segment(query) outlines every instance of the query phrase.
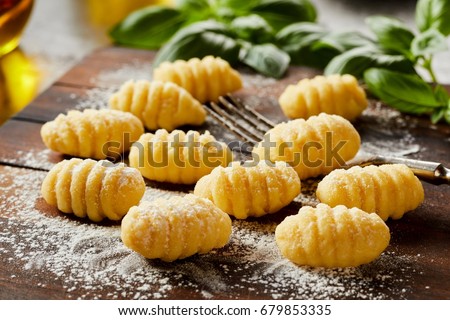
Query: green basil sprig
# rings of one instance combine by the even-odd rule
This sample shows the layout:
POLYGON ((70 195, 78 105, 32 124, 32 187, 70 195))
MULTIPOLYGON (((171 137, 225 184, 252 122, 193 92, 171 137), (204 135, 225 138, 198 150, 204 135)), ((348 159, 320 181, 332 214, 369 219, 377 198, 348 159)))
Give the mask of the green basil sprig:
POLYGON ((170 39, 175 32, 186 22, 186 17, 180 10, 159 6, 152 6, 134 12, 125 19, 111 29, 110 36, 119 44, 149 49, 157 49, 170 39))
POLYGON ((162 61, 173 61, 178 59, 187 60, 194 57, 201 58, 208 55, 220 56, 231 63, 236 63, 239 58, 239 54, 241 46, 235 39, 233 34, 225 24, 212 20, 208 20, 192 24, 178 31, 165 46, 161 48, 156 57, 154 62, 154 66, 158 66, 162 61))
POLYGON ((411 29, 398 19, 382 16, 367 17, 366 22, 372 32, 372 37, 356 32, 333 32, 316 23, 317 11, 309 0, 177 0, 175 8, 153 6, 139 10, 131 14, 111 30, 110 34, 116 43, 150 49, 160 48, 155 61, 155 66, 164 61, 185 60, 195 57, 201 58, 207 55, 219 56, 233 64, 240 62, 265 75, 276 78, 283 77, 290 63, 324 69, 325 74, 350 73, 366 81, 369 90, 381 100, 403 112, 415 114, 429 114, 433 123, 444 120, 450 123, 450 98, 446 90, 439 84, 432 66, 434 54, 448 49, 446 37, 450 35, 450 0, 418 0, 416 11, 416 31, 411 29), (420 77, 420 70, 427 72, 432 84, 420 77))
MULTIPOLYGON (((207 55, 219 56, 233 64, 239 61, 254 68, 256 71, 268 76, 278 78, 284 75, 291 61, 289 52, 285 52, 283 48, 276 46, 275 36, 277 31, 289 25, 303 21, 313 22, 316 18, 316 10, 309 0, 250 0, 246 1, 236 0, 178 0, 175 8, 169 8, 154 6, 139 10, 131 14, 110 31, 110 36, 119 44, 151 49, 161 48, 156 58, 155 66, 164 61, 171 61, 196 57, 202 58, 207 55)), ((322 58, 321 62, 328 60, 322 58)))
POLYGON ((432 66, 433 55, 438 52, 447 50, 447 37, 450 33, 450 0, 419 0, 416 9, 416 20, 417 28, 420 32, 416 33, 400 21, 392 18, 380 16, 368 17, 366 21, 376 38, 372 45, 366 44, 343 52, 331 60, 325 68, 325 73, 351 73, 358 77, 363 78, 371 92, 385 103, 405 113, 418 114, 430 114, 433 124, 443 119, 450 123, 450 100, 448 92, 439 84, 432 66), (417 69, 422 69, 428 73, 431 83, 427 82, 418 75, 417 69))

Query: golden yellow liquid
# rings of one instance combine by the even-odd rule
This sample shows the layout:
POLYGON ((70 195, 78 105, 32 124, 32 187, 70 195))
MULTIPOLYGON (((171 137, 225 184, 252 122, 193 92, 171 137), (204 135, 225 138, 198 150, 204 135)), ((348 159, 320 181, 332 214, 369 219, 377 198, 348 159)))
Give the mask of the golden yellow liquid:
POLYGON ((17 47, 19 43, 21 35, 30 15, 33 5, 33 0, 0 0, 0 56, 1 56, 11 51, 17 47))
POLYGON ((163 5, 168 6, 173 4, 173 0, 103 0, 87 0, 88 10, 91 22, 95 25, 107 26, 111 26, 120 21, 133 11, 141 8, 146 6, 155 5, 163 5))
MULTIPOLYGON (((0 0, 0 126, 16 113, 20 111, 39 93, 42 75, 32 58, 21 50, 16 48, 33 6, 33 0, 0 0)), ((125 17, 132 11, 145 6, 157 4, 164 5, 169 5, 173 4, 173 0, 84 0, 83 5, 85 6, 90 17, 89 23, 91 27, 100 26, 106 30, 114 24, 118 22, 125 17)))
POLYGON ((33 60, 26 56, 20 49, 16 49, 0 58, 0 125, 13 115, 18 112, 32 100, 38 92, 41 76, 33 60))

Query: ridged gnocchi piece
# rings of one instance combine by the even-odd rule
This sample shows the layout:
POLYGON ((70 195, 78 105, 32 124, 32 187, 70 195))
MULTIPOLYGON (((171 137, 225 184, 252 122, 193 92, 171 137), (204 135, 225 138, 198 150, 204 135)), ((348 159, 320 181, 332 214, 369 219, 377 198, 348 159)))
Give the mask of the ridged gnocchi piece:
POLYGON ((302 207, 296 215, 289 216, 277 226, 275 233, 276 242, 283 256, 299 265, 306 265, 316 267, 354 267, 374 261, 385 249, 389 245, 390 235, 389 229, 381 218, 375 213, 370 214, 357 208, 349 209, 343 205, 332 208, 324 204, 320 204, 315 208, 308 206, 302 207))
POLYGON ((109 103, 111 109, 130 112, 139 118, 147 129, 152 130, 156 130, 162 128, 171 131, 176 128, 183 125, 200 125, 204 123, 206 116, 206 112, 200 102, 193 98, 190 93, 181 87, 171 82, 151 81, 144 80, 136 81, 130 80, 123 84, 118 92, 114 93, 110 98, 109 103))
POLYGON ((82 112, 74 110, 68 112, 67 115, 61 114, 56 117, 55 120, 45 123, 42 127, 40 132, 44 144, 51 150, 73 156, 85 158, 104 159, 108 157, 117 158, 124 152, 129 150, 132 143, 137 140, 144 132, 144 128, 140 120, 130 113, 114 110, 103 109, 101 110, 87 109, 82 112))
POLYGON ((329 173, 334 169, 342 166, 344 162, 353 158, 359 150, 360 144, 360 137, 357 131, 349 121, 339 116, 322 113, 320 115, 311 117, 307 120, 302 119, 298 119, 278 124, 266 133, 264 140, 255 146, 253 153, 255 159, 265 159, 273 162, 278 161, 284 161, 291 165, 297 172, 301 180, 311 177, 329 173))
POLYGON ((120 220, 132 206, 137 205, 145 192, 145 183, 138 170, 127 167, 122 163, 114 164, 106 160, 98 161, 86 159, 73 158, 69 160, 64 160, 53 167, 44 180, 41 189, 42 196, 48 204, 56 206, 61 211, 82 218, 86 217, 93 221, 98 222, 106 218, 113 220, 120 220))
POLYGON ((163 62, 154 70, 153 79, 163 81, 173 82, 182 87, 192 94, 192 96, 202 103, 210 101, 217 101, 219 97, 227 93, 235 91, 242 87, 242 81, 238 72, 231 67, 228 62, 218 57, 207 56, 202 59, 192 58, 187 61, 181 60, 177 60, 173 62, 163 62))
POLYGON ((322 180, 319 184, 316 193, 317 198, 322 202, 331 206, 342 205, 349 207, 357 207, 368 212, 375 212, 385 221, 389 218, 396 219, 400 219, 405 213, 418 207, 424 201, 424 192, 422 184, 409 167, 402 164, 393 164, 391 165, 373 166, 362 167, 356 166, 346 170, 342 169, 333 171, 322 180))
POLYGON ((234 162, 228 167, 217 167, 208 175, 200 179, 195 186, 194 194, 209 199, 218 207, 225 212, 239 219, 244 219, 251 216, 257 217, 276 212, 290 203, 300 192, 301 183, 294 169, 284 162, 268 163, 263 161, 256 164, 249 162, 242 165, 238 162, 234 162))
POLYGON ((154 134, 150 133, 143 134, 140 138, 131 148, 129 156, 130 166, 136 168, 141 172, 143 176, 151 180, 181 184, 194 184, 202 177, 208 174, 216 167, 221 165, 225 166, 232 161, 232 152, 225 143, 218 142, 207 130, 203 135, 196 131, 189 131, 186 133, 180 130, 175 130, 170 133, 163 129, 159 129, 154 134))
POLYGON ((121 230, 121 237, 124 244, 129 248, 150 259, 160 259, 168 262, 188 257, 198 253, 203 254, 224 246, 228 243, 232 229, 230 217, 208 200, 190 194, 183 197, 174 196, 168 200, 160 198, 150 202, 145 201, 138 206, 132 207, 122 221, 121 230))
POLYGON ((306 119, 313 115, 317 115, 321 113, 336 114, 341 116, 351 121, 358 117, 364 110, 368 104, 365 92, 359 85, 356 78, 348 74, 343 75, 317 76, 312 79, 302 79, 295 85, 289 85, 279 98, 279 103, 285 115, 291 119, 302 118, 306 119))

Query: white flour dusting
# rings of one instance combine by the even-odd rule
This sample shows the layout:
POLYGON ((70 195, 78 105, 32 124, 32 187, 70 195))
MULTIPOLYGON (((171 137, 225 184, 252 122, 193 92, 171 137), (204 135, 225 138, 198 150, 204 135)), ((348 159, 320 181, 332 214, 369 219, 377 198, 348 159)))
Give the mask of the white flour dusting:
POLYGON ((124 65, 117 69, 111 70, 106 70, 101 72, 89 81, 93 84, 100 87, 109 87, 112 85, 119 86, 123 83, 131 79, 139 80, 141 79, 152 80, 152 63, 142 63, 142 61, 137 60, 133 60, 129 63, 124 65))
POLYGON ((55 165, 48 160, 52 152, 51 150, 47 149, 39 151, 32 149, 27 152, 20 150, 16 151, 15 156, 8 160, 10 163, 19 165, 24 166, 30 168, 41 169, 45 169, 49 170, 55 165))
POLYGON ((360 133, 362 142, 361 148, 364 152, 375 155, 396 156, 400 157, 416 153, 420 151, 420 146, 416 143, 415 139, 411 134, 409 129, 414 127, 416 124, 413 120, 407 121, 402 117, 400 111, 383 106, 379 101, 369 106, 364 112, 360 119, 363 125, 357 126, 358 132, 360 133))
POLYGON ((79 110, 90 109, 104 109, 109 107, 108 105, 109 97, 119 88, 115 87, 109 87, 107 88, 96 88, 90 89, 85 92, 86 96, 78 100, 75 109, 79 110))
MULTIPOLYGON (((388 252, 375 262, 359 268, 339 269, 327 269, 298 267, 280 256, 274 238, 275 222, 245 221, 233 220, 233 232, 229 245, 205 255, 198 255, 172 263, 148 260, 124 247, 120 239, 120 225, 102 224, 98 225, 57 214, 42 201, 38 189, 46 173, 14 168, 4 167, 0 180, 1 203, 0 208, 0 257, 11 272, 11 282, 16 277, 29 279, 39 287, 51 287, 53 283, 61 283, 65 291, 64 297, 74 299, 149 299, 170 298, 179 286, 185 288, 193 295, 189 298, 206 299, 217 296, 233 299, 253 297, 284 299, 359 298, 365 299, 402 298, 409 290, 409 276, 412 271, 412 262, 417 256, 402 256, 388 252), (381 291, 374 288, 385 287, 381 291)), ((145 199, 150 200, 159 196, 169 197, 180 193, 147 188, 145 199)))
MULTIPOLYGON (((413 268, 414 262, 421 257, 413 255, 399 255, 392 246, 375 262, 358 268, 332 269, 299 267, 282 258, 274 240, 275 223, 265 219, 234 220, 232 236, 228 245, 205 255, 198 255, 168 264, 158 260, 150 261, 124 247, 120 239, 120 225, 104 223, 99 225, 63 215, 45 204, 38 191, 46 173, 2 166, 0 178, 0 259, 10 274, 11 283, 17 278, 29 279, 30 285, 50 289, 53 283, 61 284, 65 292, 60 298, 83 299, 152 299, 177 298, 174 293, 180 288, 186 289, 192 299, 208 299, 216 297, 235 299, 254 297, 280 299, 370 299, 405 298, 410 291, 411 274, 420 271, 413 268)), ((408 129, 415 123, 405 121, 397 111, 376 104, 366 110, 360 119, 363 150, 367 152, 395 155, 405 155, 420 149, 408 129)), ((77 101, 77 109, 93 108, 97 109, 106 108, 109 97, 124 82, 130 79, 151 79, 151 65, 132 61, 117 70, 103 72, 90 81, 101 88, 89 89, 84 97, 70 96, 77 101)), ((265 87, 275 83, 274 79, 243 73, 244 87, 262 88, 245 101, 252 106, 277 107, 276 96, 265 87)), ((314 195, 318 179, 302 180, 302 193, 294 201, 294 206, 318 204, 314 195)), ((47 168, 49 152, 36 153, 32 151, 17 154, 18 163, 33 167, 47 168)), ((153 187, 147 187, 143 200, 152 200, 158 197, 169 198, 184 192, 164 190, 153 187)), ((201 128, 224 138, 228 142, 236 139, 234 135, 227 132, 208 118, 207 124, 201 128)))

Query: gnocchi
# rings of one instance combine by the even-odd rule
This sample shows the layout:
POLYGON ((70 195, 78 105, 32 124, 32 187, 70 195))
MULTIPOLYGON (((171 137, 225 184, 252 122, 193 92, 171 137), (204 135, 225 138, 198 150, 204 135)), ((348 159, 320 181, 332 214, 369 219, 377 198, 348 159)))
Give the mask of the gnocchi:
POLYGON ((158 258, 164 261, 173 261, 191 256, 197 253, 204 254, 215 248, 221 248, 227 244, 232 231, 231 220, 229 216, 214 205, 208 200, 190 194, 183 197, 174 196, 168 200, 160 198, 152 202, 143 202, 138 206, 132 207, 122 221, 121 230, 121 239, 126 246, 147 258, 152 259, 158 258))
POLYGON ((359 150, 360 144, 360 136, 356 130, 349 121, 339 116, 322 113, 320 115, 311 117, 307 120, 302 119, 298 119, 279 124, 267 132, 263 141, 256 145, 253 151, 254 158, 269 160, 273 162, 278 161, 284 161, 288 163, 295 169, 301 180, 307 178, 329 173, 334 169, 342 166, 347 161, 353 158, 359 150))
POLYGON ((203 135, 196 131, 189 131, 185 133, 179 130, 175 130, 170 133, 163 129, 159 129, 154 134, 148 133, 144 134, 140 138, 131 148, 129 157, 130 166, 139 170, 143 176, 151 180, 181 184, 195 184, 202 176, 209 174, 216 166, 225 165, 232 161, 232 152, 225 143, 218 142, 207 130, 203 135))
POLYGON ((302 207, 296 215, 289 216, 277 226, 275 233, 276 242, 283 256, 299 265, 306 265, 316 267, 354 267, 374 261, 385 249, 388 245, 390 240, 390 231, 382 219, 375 213, 367 213, 357 208, 348 208, 342 205, 332 208, 324 204, 320 204, 315 208, 308 206, 302 207))
POLYGON ((219 97, 227 93, 235 91, 242 87, 242 81, 239 73, 230 66, 228 62, 218 57, 207 56, 202 59, 194 58, 187 61, 181 60, 177 60, 173 62, 162 62, 154 71, 153 77, 155 80, 172 82, 184 88, 191 93, 193 97, 203 103, 210 101, 217 101, 219 97))
POLYGON ((97 161, 86 159, 73 158, 69 160, 64 160, 53 167, 44 180, 41 189, 44 200, 49 204, 56 206, 61 211, 82 218, 86 217, 93 221, 98 222, 106 218, 113 220, 120 220, 127 212, 129 208, 139 203, 145 191, 145 183, 140 173, 135 169, 127 167, 122 163, 115 165, 107 160, 97 161))
POLYGON ((103 109, 101 110, 87 109, 82 112, 74 110, 68 112, 67 115, 61 114, 57 116, 55 120, 45 123, 42 127, 40 132, 43 142, 49 149, 69 155, 83 158, 106 159, 107 157, 118 158, 122 152, 128 151, 132 143, 138 139, 144 132, 143 126, 140 120, 130 113, 114 110, 103 109))
POLYGON ((368 104, 365 92, 358 84, 356 78, 348 74, 343 75, 317 76, 312 79, 302 79, 295 85, 289 85, 279 98, 279 103, 284 114, 291 119, 300 118, 306 119, 313 115, 317 115, 321 113, 336 114, 341 116, 351 121, 357 118, 364 110, 368 104))
POLYGON ((217 167, 208 175, 200 179, 195 186, 194 194, 203 197, 207 198, 222 210, 239 219, 244 219, 250 216, 258 217, 270 213, 276 212, 291 202, 300 192, 300 180, 294 169, 284 162, 268 163, 262 161, 255 165, 248 166, 242 165, 238 162, 234 162, 228 167, 217 167))
POLYGON ((200 125, 204 123, 206 116, 206 112, 201 104, 195 99, 184 89, 173 83, 168 82, 154 81, 150 82, 145 80, 135 81, 130 80, 122 85, 119 91, 113 94, 109 101, 110 108, 123 111, 130 112, 139 118, 147 129, 154 130, 162 128, 171 131, 176 128, 183 125, 200 125))
POLYGON ((424 191, 422 185, 419 180, 407 166, 402 164, 394 164, 390 165, 360 167, 356 166, 346 170, 342 169, 333 171, 322 180, 319 184, 316 193, 318 200, 331 206, 342 205, 349 207, 357 207, 365 211, 378 213, 385 222, 388 218, 396 219, 400 219, 405 213, 418 207, 424 201, 424 191))

